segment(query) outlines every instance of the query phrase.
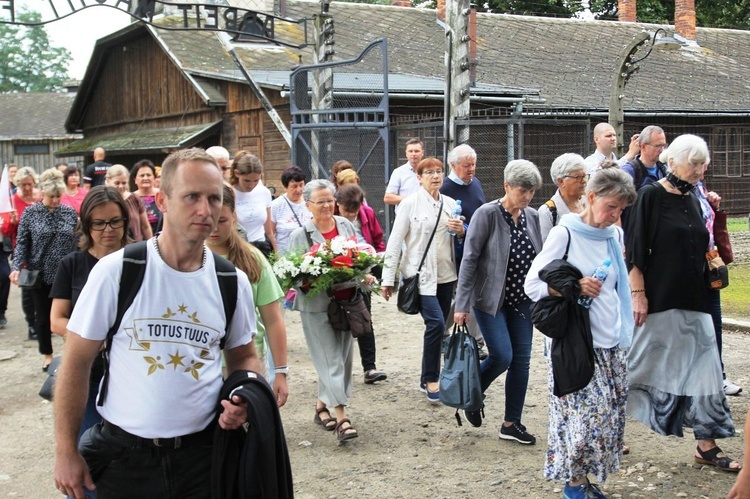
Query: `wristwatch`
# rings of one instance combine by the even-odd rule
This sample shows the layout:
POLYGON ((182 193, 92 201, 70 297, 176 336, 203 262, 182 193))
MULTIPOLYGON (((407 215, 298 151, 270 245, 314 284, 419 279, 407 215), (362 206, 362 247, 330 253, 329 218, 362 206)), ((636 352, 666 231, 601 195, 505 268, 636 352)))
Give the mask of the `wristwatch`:
POLYGON ((288 379, 289 373, 289 367, 287 366, 276 366, 274 370, 274 374, 284 374, 288 379))

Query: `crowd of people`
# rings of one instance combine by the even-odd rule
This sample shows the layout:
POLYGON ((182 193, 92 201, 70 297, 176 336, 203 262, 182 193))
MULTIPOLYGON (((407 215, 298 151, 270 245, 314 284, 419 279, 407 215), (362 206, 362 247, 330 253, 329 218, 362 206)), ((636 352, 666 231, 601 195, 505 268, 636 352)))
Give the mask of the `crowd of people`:
MULTIPOLYGON (((424 143, 412 138, 406 144, 407 162, 393 171, 383 202, 395 206, 396 217, 387 240, 352 164, 342 159, 331 166, 331 180, 308 179, 300 168, 290 165, 279 178, 286 192, 275 198, 263 181, 263 167, 257 155, 215 147, 174 152, 158 167, 145 158, 129 168, 107 163, 101 147, 84 173, 64 164, 38 174, 28 167, 13 171, 12 211, 1 215, 6 282, 0 289, 0 312, 7 308, 8 283, 21 284, 29 339, 37 339, 45 372, 53 358, 51 333, 67 340, 56 393, 56 487, 70 497, 161 497, 184 490, 205 498, 210 484, 210 440, 215 426, 233 431, 247 421, 248 407, 237 396, 223 401, 217 418, 214 408, 224 372, 253 371, 264 374, 279 408, 289 400, 285 315, 297 310, 318 383, 312 421, 342 443, 360 436, 347 411, 353 386, 354 338, 329 316, 331 306, 361 294, 371 313, 371 285, 378 282, 385 301, 398 292, 399 280, 416 276, 424 332, 419 387, 429 403, 440 403, 439 379, 445 338, 452 324, 466 327, 479 346, 482 396, 498 396, 490 386, 505 372, 504 411, 498 437, 531 446, 538 438, 521 422, 528 385, 535 316, 541 311, 559 318, 554 333, 543 328, 549 392, 545 477, 565 483, 563 498, 606 497, 599 485, 620 468, 627 415, 662 435, 683 436, 683 427, 692 427, 696 442, 694 461, 740 475, 731 497, 746 497, 749 479, 739 463, 722 452, 716 441, 736 434, 727 398, 743 389, 727 379, 721 359, 721 293, 706 284, 706 253, 725 243, 726 215, 720 208, 721 197, 701 184, 711 159, 704 139, 683 134, 668 144, 663 129, 652 125, 631 138, 626 156, 617 159, 615 130, 604 122, 593 130, 597 150, 587 157, 568 152, 553 160, 549 175, 557 190, 549 201, 533 201, 544 181, 536 165, 526 160, 510 160, 503 172, 503 196, 488 203, 477 175, 477 154, 467 143, 455 147, 444 164, 435 157, 424 157, 424 143), (341 236, 354 239, 384 258, 360 283, 313 295, 307 282, 282 290, 270 265, 278 255, 303 253, 341 236), (145 267, 126 307, 120 286, 131 259, 145 267), (175 477, 165 471, 176 466, 191 468, 190 477, 175 477), (133 259, 122 252, 138 241, 143 255, 133 259), (36 284, 21 283, 35 270, 36 284), (236 289, 226 292, 227 274, 236 289), (595 275, 605 267, 606 280, 595 275)), ((366 386, 388 378, 376 363, 376 333, 356 337, 366 386)), ((463 412, 471 426, 480 427, 487 416, 484 409, 463 412)))

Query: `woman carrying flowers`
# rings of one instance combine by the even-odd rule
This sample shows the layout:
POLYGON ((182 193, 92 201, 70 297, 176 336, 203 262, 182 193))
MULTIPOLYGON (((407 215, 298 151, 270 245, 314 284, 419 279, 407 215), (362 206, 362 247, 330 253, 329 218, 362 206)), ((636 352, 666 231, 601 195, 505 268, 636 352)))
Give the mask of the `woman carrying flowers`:
MULTIPOLYGON (((325 180, 314 180, 305 185, 302 196, 313 218, 291 234, 289 243, 290 253, 307 252, 296 265, 292 265, 293 257, 282 258, 273 267, 283 285, 286 276, 305 276, 302 282, 295 282, 298 290, 294 303, 294 309, 300 311, 303 330, 313 364, 318 376, 318 397, 314 422, 320 425, 327 431, 333 431, 340 442, 358 437, 358 433, 347 416, 346 409, 351 391, 353 342, 350 332, 333 329, 326 312, 332 299, 347 300, 356 293, 357 279, 354 262, 360 259, 356 250, 356 234, 354 226, 347 219, 333 215, 335 204, 333 183, 325 180), (352 278, 350 287, 335 282, 333 275, 338 273, 334 269, 344 269, 351 274, 352 278)), ((375 279, 368 275, 364 280, 364 284, 371 284, 375 279)))

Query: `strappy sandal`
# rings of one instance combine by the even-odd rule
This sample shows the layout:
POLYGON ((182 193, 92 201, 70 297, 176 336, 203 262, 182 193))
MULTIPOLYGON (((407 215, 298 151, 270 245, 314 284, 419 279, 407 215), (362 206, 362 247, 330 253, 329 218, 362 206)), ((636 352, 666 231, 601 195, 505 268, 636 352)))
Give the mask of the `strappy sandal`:
POLYGON ((714 466, 722 470, 730 472, 738 472, 742 469, 741 465, 735 468, 731 467, 732 462, 736 462, 736 461, 727 456, 719 457, 717 455, 723 451, 717 446, 706 451, 702 451, 699 446, 696 449, 700 457, 696 456, 694 458, 696 463, 712 466, 714 466))
POLYGON ((358 437, 358 432, 353 426, 348 418, 343 418, 337 422, 335 428, 335 432, 337 440, 341 442, 356 438, 358 437), (343 423, 350 423, 346 428, 342 428, 343 423))
POLYGON ((336 418, 331 416, 331 414, 327 407, 323 407, 314 409, 316 413, 313 420, 315 424, 321 425, 325 431, 334 431, 336 428, 336 418), (327 413, 329 417, 325 418, 321 418, 320 413, 327 413))

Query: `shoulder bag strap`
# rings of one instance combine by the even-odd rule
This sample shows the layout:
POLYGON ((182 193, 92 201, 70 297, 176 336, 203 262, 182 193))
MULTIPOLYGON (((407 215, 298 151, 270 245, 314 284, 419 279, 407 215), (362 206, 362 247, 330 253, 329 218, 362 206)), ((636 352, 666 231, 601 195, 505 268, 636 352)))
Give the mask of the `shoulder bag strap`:
POLYGON ((424 252, 424 253, 419 266, 416 273, 420 272, 425 260, 435 234, 442 213, 443 201, 444 201, 441 195, 441 200, 440 207, 438 213, 436 222, 429 240, 424 252))
POLYGON ((566 231, 568 234, 568 239, 566 247, 565 252, 562 259, 566 261, 567 261, 568 257, 571 239, 570 230, 566 227, 564 227, 566 231))
POLYGON ((123 265, 118 296, 116 319, 108 331, 102 356, 104 364, 104 371, 102 383, 97 402, 97 406, 102 406, 107 394, 109 374, 109 355, 112 345, 112 341, 119 328, 125 312, 132 304, 139 291, 145 275, 147 258, 147 247, 148 241, 142 241, 125 246, 123 260, 123 265))
POLYGON ((299 226, 302 227, 303 225, 297 215, 292 205, 286 196, 285 194, 283 197, 286 202, 290 208, 299 226))
POLYGON ((225 328, 225 335, 220 341, 220 348, 223 350, 234 314, 238 297, 238 279, 235 266, 228 260, 214 253, 215 270, 226 319, 225 328))

